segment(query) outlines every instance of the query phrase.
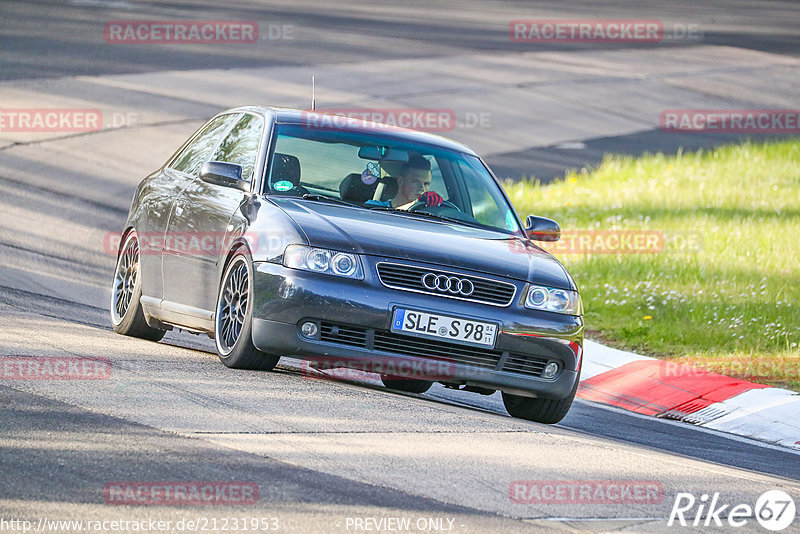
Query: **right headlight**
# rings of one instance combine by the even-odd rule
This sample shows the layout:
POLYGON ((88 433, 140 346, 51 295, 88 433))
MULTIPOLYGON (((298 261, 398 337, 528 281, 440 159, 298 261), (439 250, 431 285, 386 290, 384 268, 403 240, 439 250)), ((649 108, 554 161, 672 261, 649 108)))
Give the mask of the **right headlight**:
POLYGON ((320 248, 301 245, 290 245, 285 250, 283 262, 284 266, 292 268, 344 277, 352 278, 360 280, 364 278, 363 270, 359 255, 320 248))
POLYGON ((571 315, 582 315, 583 312, 581 299, 579 293, 575 291, 545 287, 534 285, 530 285, 527 292, 524 303, 526 308, 549 311, 571 315))

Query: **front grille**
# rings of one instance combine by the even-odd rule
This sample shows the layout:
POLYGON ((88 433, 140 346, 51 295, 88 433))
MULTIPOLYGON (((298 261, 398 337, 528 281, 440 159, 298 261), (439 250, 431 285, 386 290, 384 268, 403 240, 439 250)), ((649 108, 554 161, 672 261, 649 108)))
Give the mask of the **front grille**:
POLYGON ((525 356, 514 354, 510 354, 503 367, 503 371, 536 376, 540 376, 546 365, 548 360, 540 358, 525 356))
MULTIPOLYGON (((343 325, 327 322, 320 322, 320 340, 326 342, 402 355, 434 360, 451 362, 495 371, 504 354, 503 351, 463 345, 449 342, 403 335, 384 330, 373 330, 355 326, 343 325)), ((543 358, 509 353, 501 370, 507 372, 529 376, 539 377, 548 360, 543 358)))
POLYGON ((499 306, 506 306, 511 303, 516 291, 516 286, 510 283, 497 281, 480 277, 408 265, 381 262, 377 264, 377 269, 381 282, 384 286, 396 289, 419 292, 445 297, 474 301, 499 306), (422 280, 429 273, 454 277, 471 282, 474 288, 473 292, 468 295, 452 294, 447 292, 434 290, 425 287, 422 280))
POLYGON ((320 339, 323 341, 343 344, 351 346, 366 348, 367 330, 362 328, 323 322, 320 329, 320 339))
POLYGON ((502 355, 502 352, 446 342, 401 335, 385 331, 375 331, 374 349, 378 350, 406 355, 464 364, 494 370, 502 355))

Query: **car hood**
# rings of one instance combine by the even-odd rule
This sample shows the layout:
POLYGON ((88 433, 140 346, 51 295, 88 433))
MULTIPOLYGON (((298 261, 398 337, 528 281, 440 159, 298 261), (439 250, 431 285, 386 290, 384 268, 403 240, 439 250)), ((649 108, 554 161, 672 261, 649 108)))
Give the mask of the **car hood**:
POLYGON ((551 255, 527 241, 498 232, 386 212, 291 198, 272 197, 273 201, 291 217, 307 236, 310 245, 348 252, 433 264, 446 268, 460 268, 565 289, 575 289, 574 283, 561 264, 551 255))

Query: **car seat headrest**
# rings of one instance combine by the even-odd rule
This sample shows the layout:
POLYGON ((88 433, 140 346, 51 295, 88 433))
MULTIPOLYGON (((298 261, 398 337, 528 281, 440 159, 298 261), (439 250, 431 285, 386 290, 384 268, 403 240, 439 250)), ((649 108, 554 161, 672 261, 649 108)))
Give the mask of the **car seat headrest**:
MULTIPOLYGON (((339 190, 341 199, 352 202, 363 203, 373 198, 378 182, 369 185, 364 183, 361 179, 361 174, 357 173, 351 173, 340 183, 339 190)), ((396 177, 386 176, 382 179, 385 184, 381 199, 384 201, 392 198, 397 194, 398 188, 396 177)))

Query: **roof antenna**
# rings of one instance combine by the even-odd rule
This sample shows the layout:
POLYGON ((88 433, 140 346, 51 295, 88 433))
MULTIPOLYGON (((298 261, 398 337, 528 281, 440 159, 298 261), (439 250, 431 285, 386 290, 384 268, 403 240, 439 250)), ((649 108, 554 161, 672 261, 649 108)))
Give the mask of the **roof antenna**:
POLYGON ((315 111, 315 78, 312 74, 312 94, 311 111, 315 111))

